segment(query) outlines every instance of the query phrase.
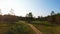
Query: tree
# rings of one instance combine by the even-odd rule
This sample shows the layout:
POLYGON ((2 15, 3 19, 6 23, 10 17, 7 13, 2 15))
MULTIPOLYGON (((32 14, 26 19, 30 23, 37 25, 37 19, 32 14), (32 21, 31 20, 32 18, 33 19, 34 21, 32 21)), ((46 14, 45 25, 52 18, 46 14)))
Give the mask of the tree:
POLYGON ((34 19, 33 18, 32 12, 29 12, 27 15, 26 13, 27 21, 30 22, 34 19))
POLYGON ((42 17, 38 16, 38 20, 40 20, 40 18, 42 17))
POLYGON ((52 18, 51 22, 55 22, 55 15, 54 17, 55 13, 53 10, 51 13, 51 20, 52 18))
POLYGON ((53 10, 51 13, 51 16, 55 14, 55 12, 53 10))
POLYGON ((15 15, 14 11, 15 10, 11 8, 11 9, 8 14, 11 15, 15 15))
POLYGON ((26 17, 33 17, 32 12, 28 13, 30 14, 26 14, 26 17))

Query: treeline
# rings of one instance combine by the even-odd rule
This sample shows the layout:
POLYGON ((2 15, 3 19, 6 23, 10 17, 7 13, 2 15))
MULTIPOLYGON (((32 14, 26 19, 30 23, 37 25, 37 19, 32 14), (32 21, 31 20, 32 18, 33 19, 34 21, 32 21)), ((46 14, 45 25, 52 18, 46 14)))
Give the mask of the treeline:
POLYGON ((36 19, 33 19, 32 14, 33 13, 29 13, 29 15, 28 15, 25 17, 24 17, 13 15, 7 14, 9 15, 0 15, 0 23, 3 22, 1 23, 6 22, 10 23, 8 22, 13 23, 19 21, 31 21, 36 19))
POLYGON ((12 23, 19 21, 29 21, 27 22, 36 21, 48 21, 48 22, 60 24, 60 13, 55 14, 53 10, 51 13, 51 15, 45 17, 41 17, 39 16, 36 18, 34 18, 32 12, 31 12, 25 15, 27 16, 23 17, 21 16, 9 15, 10 14, 6 15, 0 15, 0 22, 12 22, 10 23, 14 22, 12 23))
POLYGON ((25 17, 13 15, 10 14, 6 15, 0 15, 0 22, 8 22, 13 23, 19 21, 26 21, 30 22, 38 19, 36 18, 34 18, 32 13, 31 12, 27 14, 26 15, 25 17))
POLYGON ((45 21, 52 22, 50 23, 60 24, 60 13, 55 14, 53 10, 51 13, 51 15, 44 17, 43 17, 39 20, 45 21))
POLYGON ((57 14, 50 16, 45 17, 44 20, 45 20, 52 23, 60 24, 60 13, 58 14, 57 14))
POLYGON ((4 23, 4 22, 9 23, 10 21, 10 23, 14 22, 13 23, 17 21, 18 21, 18 17, 13 15, 0 15, 0 24, 1 22, 4 23))

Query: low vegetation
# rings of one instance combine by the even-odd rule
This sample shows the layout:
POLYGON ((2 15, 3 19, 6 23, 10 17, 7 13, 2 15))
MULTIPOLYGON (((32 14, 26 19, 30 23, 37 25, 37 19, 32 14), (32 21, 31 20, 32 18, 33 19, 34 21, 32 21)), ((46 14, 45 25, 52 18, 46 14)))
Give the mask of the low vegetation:
POLYGON ((35 33, 26 23, 18 22, 14 24, 9 24, 3 23, 5 24, 0 24, 0 34, 35 34, 35 33))
POLYGON ((48 22, 42 21, 34 21, 37 23, 31 23, 44 34, 60 34, 60 25, 52 24, 48 22), (45 25, 40 25, 43 24, 45 25))

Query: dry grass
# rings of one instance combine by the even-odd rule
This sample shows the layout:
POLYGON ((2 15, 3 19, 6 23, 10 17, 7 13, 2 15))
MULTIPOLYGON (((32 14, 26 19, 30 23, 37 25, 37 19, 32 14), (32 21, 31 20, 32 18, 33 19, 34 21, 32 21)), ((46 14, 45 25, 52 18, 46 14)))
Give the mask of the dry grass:
POLYGON ((18 22, 14 24, 9 24, 3 23, 5 24, 0 24, 0 34, 35 34, 35 33, 26 23, 18 22))
MULTIPOLYGON (((54 26, 50 24, 50 25, 46 25, 46 24, 42 25, 38 23, 37 24, 35 23, 35 24, 33 24, 36 28, 39 29, 43 34, 60 34, 60 25, 55 25, 54 26), (50 25, 51 25, 51 26, 50 25)), ((44 22, 45 23, 45 22, 44 22)))

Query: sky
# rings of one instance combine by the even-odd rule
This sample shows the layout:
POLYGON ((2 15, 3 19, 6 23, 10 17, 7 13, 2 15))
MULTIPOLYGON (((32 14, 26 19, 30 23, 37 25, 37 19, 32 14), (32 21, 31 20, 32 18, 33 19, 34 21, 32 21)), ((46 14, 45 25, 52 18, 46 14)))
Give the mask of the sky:
POLYGON ((45 16, 50 15, 51 11, 54 11, 56 13, 60 13, 60 0, 0 0, 0 8, 2 13, 4 14, 8 14, 9 12, 9 10, 10 12, 12 7, 13 10, 12 11, 16 14, 14 15, 21 16, 25 16, 27 13, 32 12, 32 13, 35 17, 40 16, 45 16))

